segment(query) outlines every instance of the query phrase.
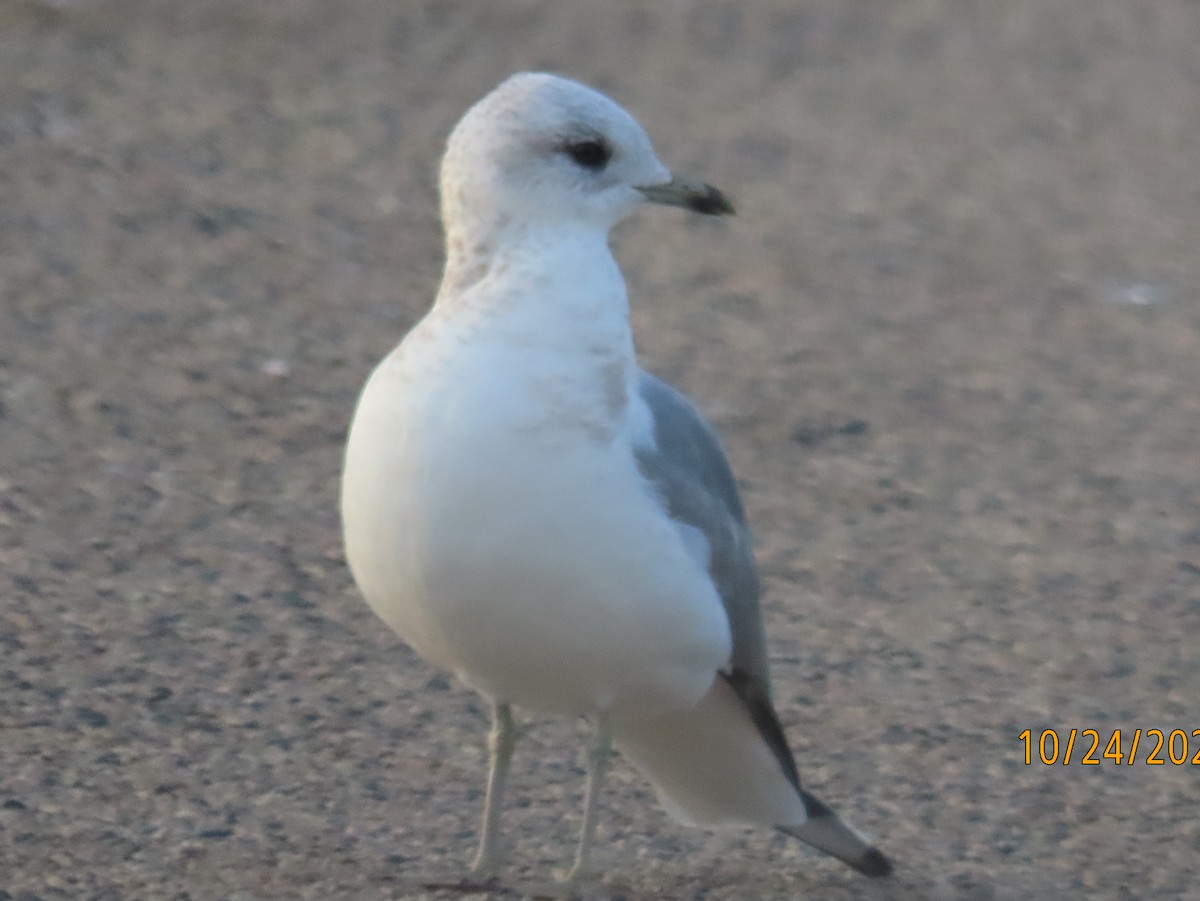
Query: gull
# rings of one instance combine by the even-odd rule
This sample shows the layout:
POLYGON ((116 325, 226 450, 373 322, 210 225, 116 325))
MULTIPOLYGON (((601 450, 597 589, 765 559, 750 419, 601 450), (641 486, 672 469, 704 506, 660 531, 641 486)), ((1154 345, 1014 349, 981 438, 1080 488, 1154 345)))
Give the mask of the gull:
POLYGON ((446 240, 445 273, 433 307, 371 374, 354 413, 343 469, 342 510, 346 555, 358 588, 374 611, 416 652, 492 700, 488 779, 480 844, 471 872, 493 878, 502 862, 499 816, 516 736, 511 707, 587 718, 593 723, 580 839, 568 880, 589 877, 598 799, 614 747, 650 780, 667 812, 685 824, 773 826, 873 877, 892 872, 888 858, 803 785, 773 704, 752 540, 732 472, 714 432, 683 394, 639 367, 634 351, 625 283, 608 246, 609 229, 648 201, 711 215, 733 214, 731 202, 715 187, 673 174, 659 161, 644 130, 622 107, 589 87, 549 73, 521 73, 509 77, 462 116, 449 138, 440 173, 441 210, 446 240))

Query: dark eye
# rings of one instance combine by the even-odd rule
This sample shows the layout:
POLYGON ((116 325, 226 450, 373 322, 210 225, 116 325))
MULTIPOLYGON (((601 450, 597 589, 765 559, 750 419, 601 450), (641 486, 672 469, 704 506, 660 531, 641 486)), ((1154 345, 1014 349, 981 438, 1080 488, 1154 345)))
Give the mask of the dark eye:
POLYGON ((595 171, 603 169, 611 159, 612 149, 607 143, 599 139, 588 139, 580 141, 568 143, 563 148, 575 163, 584 168, 595 171))

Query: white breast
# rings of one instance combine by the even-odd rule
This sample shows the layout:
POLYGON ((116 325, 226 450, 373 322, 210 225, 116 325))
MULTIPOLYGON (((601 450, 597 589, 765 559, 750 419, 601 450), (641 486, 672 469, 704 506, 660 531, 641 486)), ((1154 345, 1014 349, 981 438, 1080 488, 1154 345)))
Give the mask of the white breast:
MULTIPOLYGON (((497 304, 443 315, 436 309, 374 373, 360 401, 349 439, 343 482, 343 513, 348 561, 360 588, 375 611, 424 657, 456 671, 470 684, 500 699, 551 711, 631 710, 696 703, 730 653, 729 629, 718 594, 637 470, 630 433, 645 429, 644 412, 627 401, 635 370, 623 303, 561 309, 549 284, 546 303, 497 304)), ((596 297, 613 296, 612 283, 596 285, 596 297)))

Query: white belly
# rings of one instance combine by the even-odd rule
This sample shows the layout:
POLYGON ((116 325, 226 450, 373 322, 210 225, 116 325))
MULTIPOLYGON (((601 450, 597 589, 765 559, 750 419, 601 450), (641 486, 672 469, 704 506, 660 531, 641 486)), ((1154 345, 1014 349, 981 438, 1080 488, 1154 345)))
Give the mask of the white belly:
POLYGON ((376 371, 363 396, 352 427, 343 480, 343 513, 347 556, 358 585, 372 608, 423 657, 457 672, 467 683, 499 699, 553 712, 635 711, 694 704, 703 697, 730 654, 730 634, 723 606, 703 566, 692 555, 640 476, 626 435, 607 435, 584 415, 571 429, 544 429, 545 395, 528 379, 484 362, 466 373, 423 358, 419 349, 395 355, 376 371))

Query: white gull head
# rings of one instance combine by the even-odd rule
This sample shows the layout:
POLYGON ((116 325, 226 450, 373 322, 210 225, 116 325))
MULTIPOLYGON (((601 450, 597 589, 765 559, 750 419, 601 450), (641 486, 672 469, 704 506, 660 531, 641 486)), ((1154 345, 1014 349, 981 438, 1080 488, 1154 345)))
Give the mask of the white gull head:
POLYGON ((507 79, 465 113, 450 136, 440 175, 443 219, 452 251, 457 240, 469 247, 506 230, 570 226, 608 230, 646 200, 676 205, 711 214, 732 213, 728 200, 712 187, 675 176, 658 160, 646 132, 631 115, 603 94, 572 80, 545 73, 519 73, 507 79))

